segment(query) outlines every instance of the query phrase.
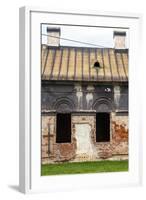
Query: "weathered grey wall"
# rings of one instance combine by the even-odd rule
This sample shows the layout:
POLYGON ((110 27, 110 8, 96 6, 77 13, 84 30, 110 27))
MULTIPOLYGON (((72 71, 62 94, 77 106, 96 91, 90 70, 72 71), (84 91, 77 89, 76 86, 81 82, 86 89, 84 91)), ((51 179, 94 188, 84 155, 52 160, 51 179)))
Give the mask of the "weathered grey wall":
POLYGON ((42 89, 42 111, 47 111, 60 109, 61 112, 61 105, 62 107, 62 111, 69 111, 67 110, 70 106, 70 110, 74 111, 83 110, 96 110, 99 104, 108 104, 108 107, 112 110, 128 110, 128 87, 125 85, 120 85, 122 86, 116 85, 100 85, 99 83, 95 84, 86 84, 82 85, 81 83, 67 84, 59 84, 56 83, 52 84, 43 84, 42 89))

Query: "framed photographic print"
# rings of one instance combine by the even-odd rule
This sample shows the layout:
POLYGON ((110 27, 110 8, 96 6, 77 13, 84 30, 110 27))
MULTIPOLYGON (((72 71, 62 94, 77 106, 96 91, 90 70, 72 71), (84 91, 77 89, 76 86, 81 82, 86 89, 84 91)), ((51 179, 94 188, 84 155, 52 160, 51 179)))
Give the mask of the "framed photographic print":
POLYGON ((138 86, 137 82, 138 78, 138 60, 140 49, 141 16, 137 14, 126 14, 118 13, 71 11, 52 11, 45 9, 24 7, 20 9, 20 191, 27 193, 48 191, 77 189, 82 188, 86 189, 102 187, 137 185, 141 183, 141 135, 138 120, 140 113, 138 103, 138 86))

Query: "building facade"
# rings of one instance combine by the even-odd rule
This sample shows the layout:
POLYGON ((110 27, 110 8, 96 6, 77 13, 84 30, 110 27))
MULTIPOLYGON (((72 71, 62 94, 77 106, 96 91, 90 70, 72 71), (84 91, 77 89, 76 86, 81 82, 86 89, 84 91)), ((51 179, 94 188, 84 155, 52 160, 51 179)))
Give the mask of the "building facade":
MULTIPOLYGON (((42 163, 49 163, 69 161, 72 162, 108 159, 117 160, 124 159, 128 159, 128 49, 125 48, 125 33, 116 31, 114 34, 115 48, 99 48, 62 46, 58 45, 58 36, 52 45, 42 45, 42 60, 41 95, 41 110, 42 136, 41 155, 42 163)), ((58 34, 56 28, 53 35, 58 34)), ((53 32, 53 28, 47 31, 53 32)))

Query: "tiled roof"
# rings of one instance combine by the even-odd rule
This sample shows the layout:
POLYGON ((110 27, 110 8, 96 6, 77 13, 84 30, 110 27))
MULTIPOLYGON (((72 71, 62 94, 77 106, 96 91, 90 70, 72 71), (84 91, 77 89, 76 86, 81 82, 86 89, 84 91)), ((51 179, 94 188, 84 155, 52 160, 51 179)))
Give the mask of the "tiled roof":
POLYGON ((98 48, 76 47, 52 47, 42 46, 42 80, 63 80, 86 81, 119 81, 123 82, 128 81, 128 50, 117 50, 110 48, 98 48), (98 61, 101 67, 94 67, 94 63, 98 61))

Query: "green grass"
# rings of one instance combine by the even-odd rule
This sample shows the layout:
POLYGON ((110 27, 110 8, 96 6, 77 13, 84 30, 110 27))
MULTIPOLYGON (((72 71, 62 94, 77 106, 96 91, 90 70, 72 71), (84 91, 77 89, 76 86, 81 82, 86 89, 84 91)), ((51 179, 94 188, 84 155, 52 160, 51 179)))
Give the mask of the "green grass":
POLYGON ((128 161, 96 161, 92 162, 86 162, 68 163, 50 164, 48 164, 42 165, 41 170, 41 174, 42 176, 47 175, 52 175, 69 174, 74 174, 91 173, 108 172, 115 172, 128 171, 128 161))

